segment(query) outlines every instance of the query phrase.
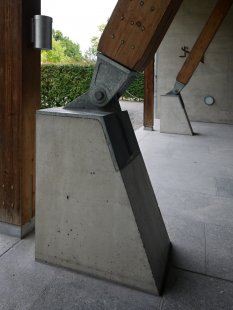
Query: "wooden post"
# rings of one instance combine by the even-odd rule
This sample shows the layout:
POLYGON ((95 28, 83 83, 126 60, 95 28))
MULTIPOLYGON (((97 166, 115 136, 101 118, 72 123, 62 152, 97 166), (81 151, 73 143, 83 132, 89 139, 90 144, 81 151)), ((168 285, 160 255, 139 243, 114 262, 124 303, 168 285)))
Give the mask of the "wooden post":
POLYGON ((0 60, 0 233, 5 232, 22 237, 28 230, 34 216, 34 187, 35 173, 34 168, 35 160, 35 112, 40 104, 40 51, 33 50, 30 40, 31 32, 30 26, 32 16, 40 13, 40 0, 0 0, 0 35, 1 39, 0 60))
POLYGON ((154 57, 153 59, 146 68, 144 72, 144 119, 143 124, 145 129, 153 130, 154 122, 154 57))

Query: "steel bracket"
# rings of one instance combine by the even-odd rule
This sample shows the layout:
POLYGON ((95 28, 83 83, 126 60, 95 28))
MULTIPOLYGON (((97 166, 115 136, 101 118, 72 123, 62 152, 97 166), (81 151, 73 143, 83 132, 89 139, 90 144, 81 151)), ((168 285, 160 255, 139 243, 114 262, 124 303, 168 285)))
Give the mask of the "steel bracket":
POLYGON ((174 87, 171 91, 166 94, 169 95, 176 95, 180 94, 181 91, 185 86, 186 85, 178 81, 176 81, 174 87))
POLYGON ((118 109, 117 105, 114 109, 115 102, 116 103, 120 97, 129 86, 133 80, 137 77, 137 72, 129 69, 115 62, 102 54, 98 53, 97 60, 92 79, 89 90, 83 95, 77 98, 69 104, 64 107, 67 109, 80 109, 95 109, 97 108, 103 110, 112 110, 118 109))

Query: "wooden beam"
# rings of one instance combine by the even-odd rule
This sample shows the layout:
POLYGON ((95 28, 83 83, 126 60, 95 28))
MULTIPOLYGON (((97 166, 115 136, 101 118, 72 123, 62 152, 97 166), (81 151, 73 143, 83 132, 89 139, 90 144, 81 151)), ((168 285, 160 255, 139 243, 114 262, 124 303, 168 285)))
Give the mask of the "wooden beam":
POLYGON ((34 215, 34 183, 35 173, 34 169, 35 139, 35 112, 40 104, 40 52, 33 50, 30 41, 30 29, 31 17, 36 14, 40 14, 40 0, 0 0, 0 35, 1 39, 0 60, 0 222, 18 225, 22 225, 29 221, 34 215))
POLYGON ((124 0, 119 0, 105 29, 99 42, 98 51, 119 63, 130 69, 138 71, 143 71, 150 62, 157 50, 183 0, 132 0, 128 1, 124 0))
POLYGON ((177 81, 185 85, 187 84, 198 66, 208 47, 215 35, 232 5, 233 0, 218 0, 216 5, 213 10, 207 22, 201 32, 193 47, 176 78, 177 81))
POLYGON ((145 129, 149 129, 153 130, 154 124, 154 57, 153 59, 146 68, 144 72, 144 118, 143 124, 145 129))

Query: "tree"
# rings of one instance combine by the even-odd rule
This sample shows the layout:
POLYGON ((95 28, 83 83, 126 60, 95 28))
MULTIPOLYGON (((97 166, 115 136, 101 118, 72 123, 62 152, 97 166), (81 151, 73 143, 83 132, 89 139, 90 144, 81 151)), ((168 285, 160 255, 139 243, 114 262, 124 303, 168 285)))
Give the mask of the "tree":
POLYGON ((80 48, 79 44, 75 43, 71 40, 70 41, 69 37, 64 36, 60 30, 53 30, 53 49, 50 51, 43 51, 42 54, 42 63, 78 63, 83 61, 83 57, 80 48))
POLYGON ((65 50, 64 48, 59 41, 56 41, 53 37, 52 41, 53 49, 48 51, 42 51, 41 58, 42 63, 65 63, 70 62, 65 54, 65 50))
POLYGON ((85 56, 86 61, 91 63, 95 62, 97 54, 97 50, 100 37, 102 33, 103 32, 106 25, 104 24, 102 24, 98 26, 98 30, 99 34, 98 36, 93 36, 91 39, 91 47, 85 52, 85 56))
POLYGON ((80 49, 80 45, 76 43, 69 39, 69 37, 63 36, 62 32, 58 30, 53 30, 53 36, 56 41, 59 41, 64 48, 65 49, 64 51, 66 56, 75 62, 79 62, 83 60, 82 54, 80 49))

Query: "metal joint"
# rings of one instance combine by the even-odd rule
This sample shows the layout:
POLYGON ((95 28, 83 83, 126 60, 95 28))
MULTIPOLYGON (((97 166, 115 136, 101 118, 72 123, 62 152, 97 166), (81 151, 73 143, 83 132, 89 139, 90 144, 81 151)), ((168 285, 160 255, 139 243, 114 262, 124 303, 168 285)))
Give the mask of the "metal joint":
POLYGON ((176 81, 174 87, 171 91, 166 94, 171 95, 176 95, 180 94, 181 91, 185 86, 186 85, 178 81, 176 81))
POLYGON ((107 106, 113 99, 119 99, 120 97, 125 91, 136 77, 138 73, 127 68, 115 62, 102 54, 98 53, 97 60, 92 79, 90 86, 89 91, 68 104, 65 108, 84 108, 88 109, 99 108, 103 108, 107 106))

